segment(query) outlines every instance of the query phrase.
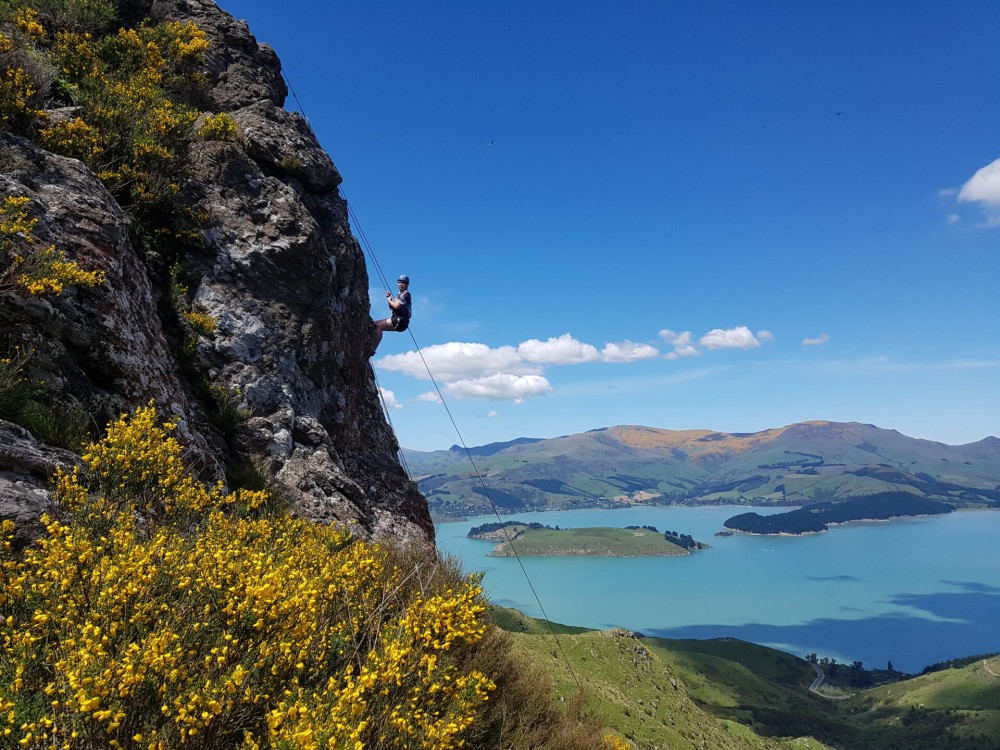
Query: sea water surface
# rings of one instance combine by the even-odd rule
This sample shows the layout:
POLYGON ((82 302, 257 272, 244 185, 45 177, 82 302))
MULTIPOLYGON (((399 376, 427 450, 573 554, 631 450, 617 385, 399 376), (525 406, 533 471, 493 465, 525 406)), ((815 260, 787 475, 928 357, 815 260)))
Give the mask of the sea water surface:
POLYGON ((812 652, 844 662, 863 661, 866 667, 884 668, 891 659, 894 668, 913 673, 932 663, 975 654, 1000 651, 1000 511, 960 511, 945 516, 845 524, 822 534, 794 537, 737 535, 715 538, 727 518, 746 511, 746 507, 643 507, 623 509, 539 512, 503 518, 570 527, 648 525, 693 536, 713 548, 680 557, 599 558, 595 557, 538 557, 488 558, 494 543, 465 538, 470 527, 497 520, 495 515, 436 525, 438 549, 461 558, 464 570, 484 572, 483 586, 493 604, 513 607, 533 616, 543 616, 521 567, 526 571, 548 618, 560 623, 596 628, 624 627, 646 635, 668 638, 733 637, 770 646, 801 656, 812 652))

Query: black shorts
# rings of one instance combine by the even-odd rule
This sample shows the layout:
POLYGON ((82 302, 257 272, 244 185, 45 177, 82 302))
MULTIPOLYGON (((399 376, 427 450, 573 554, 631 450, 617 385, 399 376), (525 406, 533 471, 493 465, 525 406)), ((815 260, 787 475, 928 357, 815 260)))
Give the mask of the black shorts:
POLYGON ((403 332, 407 330, 409 323, 409 318, 402 317, 393 315, 390 320, 393 330, 397 332, 403 332))

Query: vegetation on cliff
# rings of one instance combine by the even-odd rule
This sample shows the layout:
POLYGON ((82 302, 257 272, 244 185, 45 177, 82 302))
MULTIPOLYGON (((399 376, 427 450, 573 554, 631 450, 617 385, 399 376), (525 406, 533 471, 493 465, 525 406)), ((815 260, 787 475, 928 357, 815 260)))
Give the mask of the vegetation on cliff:
MULTIPOLYGON (((191 105, 207 81, 201 68, 208 45, 206 35, 192 23, 175 22, 123 24, 130 3, 105 0, 18 0, 5 3, 0 16, 0 67, 6 70, 0 89, 0 120, 5 128, 29 138, 53 152, 75 157, 87 164, 132 216, 134 233, 151 245, 163 250, 192 239, 193 212, 184 206, 181 184, 187 171, 186 152, 195 135, 199 111, 191 105)), ((223 124, 210 119, 201 129, 211 137, 232 131, 223 124)))
MULTIPOLYGON (((0 203, 0 299, 9 293, 24 296, 58 296, 69 286, 94 286, 104 282, 104 273, 98 270, 88 271, 66 257, 65 253, 54 245, 42 247, 33 234, 39 219, 29 216, 26 208, 29 198, 25 196, 5 196, 0 203)), ((39 437, 53 444, 65 447, 79 447, 87 433, 73 409, 62 409, 60 415, 48 402, 49 389, 46 383, 34 381, 25 374, 33 354, 29 349, 17 347, 0 358, 0 417, 28 427, 39 437)))
MULTIPOLYGON (((195 230, 201 218, 182 188, 188 173, 187 151, 195 138, 230 140, 235 136, 235 121, 225 113, 203 117, 201 129, 195 127, 201 113, 191 104, 207 81, 201 69, 208 43, 205 33, 190 22, 152 23, 135 18, 136 4, 127 0, 9 0, 0 4, 0 126, 53 152, 79 159, 90 168, 130 216, 129 232, 137 246, 173 259, 199 238, 195 230)), ((32 234, 44 209, 24 194, 5 197, 0 205, 0 294, 60 295, 67 286, 94 286, 106 280, 102 270, 84 270, 58 247, 42 245, 32 234)), ((29 371, 51 369, 50 362, 34 361, 34 348, 25 346, 2 363, 13 386, 0 393, 0 416, 25 426, 45 441, 77 450, 90 429, 73 398, 60 405, 67 427, 56 430, 52 411, 42 405, 51 390, 43 379, 31 379, 29 371)), ((177 326, 185 334, 203 332, 215 323, 184 300, 172 299, 177 326)))

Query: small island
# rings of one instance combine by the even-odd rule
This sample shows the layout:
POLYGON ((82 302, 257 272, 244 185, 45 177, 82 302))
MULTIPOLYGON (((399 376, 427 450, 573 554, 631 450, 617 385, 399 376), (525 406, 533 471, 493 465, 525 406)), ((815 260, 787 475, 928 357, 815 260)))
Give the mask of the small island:
POLYGON ((670 531, 662 533, 652 526, 632 526, 624 528, 602 527, 562 529, 541 524, 512 521, 501 523, 489 523, 469 530, 468 538, 500 542, 488 555, 494 557, 507 557, 516 555, 527 556, 600 556, 609 557, 676 556, 684 555, 709 547, 688 535, 670 531))
POLYGON ((838 502, 825 502, 817 503, 792 511, 765 516, 752 512, 737 515, 724 522, 725 528, 753 534, 774 535, 797 535, 827 531, 829 526, 854 521, 877 521, 897 518, 936 515, 953 512, 954 508, 949 504, 925 498, 906 492, 887 492, 852 498, 838 502))

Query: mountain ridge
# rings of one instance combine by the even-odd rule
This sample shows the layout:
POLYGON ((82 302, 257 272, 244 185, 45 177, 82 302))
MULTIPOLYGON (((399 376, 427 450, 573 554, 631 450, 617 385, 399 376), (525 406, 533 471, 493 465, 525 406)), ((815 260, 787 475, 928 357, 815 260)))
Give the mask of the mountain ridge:
MULTIPOLYGON (((515 510, 604 507, 642 502, 735 503, 802 505, 900 490, 950 503, 956 507, 982 507, 1000 501, 1000 439, 990 436, 970 444, 952 445, 904 435, 898 431, 864 423, 812 420, 749 433, 729 433, 705 429, 675 430, 637 425, 619 425, 553 438, 521 438, 471 449, 486 480, 488 493, 501 497, 500 507, 515 510)), ((406 462, 435 513, 443 516, 473 513, 489 504, 470 468, 464 451, 406 452, 406 462)))

